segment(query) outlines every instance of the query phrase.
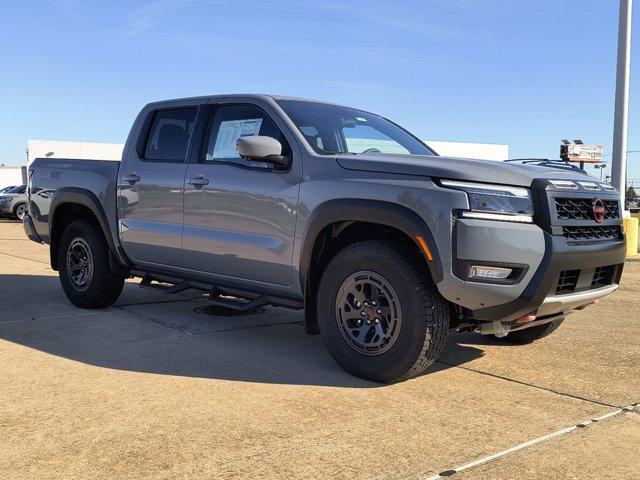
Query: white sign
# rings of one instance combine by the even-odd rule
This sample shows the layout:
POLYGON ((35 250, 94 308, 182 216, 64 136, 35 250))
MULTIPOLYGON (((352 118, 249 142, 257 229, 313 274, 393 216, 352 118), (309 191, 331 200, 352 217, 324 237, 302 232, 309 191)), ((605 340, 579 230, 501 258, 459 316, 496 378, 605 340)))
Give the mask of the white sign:
POLYGON ((259 118, 256 119, 249 119, 222 121, 219 128, 214 147, 213 153, 207 156, 207 160, 231 158, 240 158, 236 148, 236 142, 239 138, 247 136, 254 136, 258 135, 260 130, 263 119, 259 118))
POLYGON ((566 151, 566 158, 568 161, 583 162, 589 162, 598 163, 602 162, 604 155, 604 147, 601 145, 573 144, 568 144, 566 151))

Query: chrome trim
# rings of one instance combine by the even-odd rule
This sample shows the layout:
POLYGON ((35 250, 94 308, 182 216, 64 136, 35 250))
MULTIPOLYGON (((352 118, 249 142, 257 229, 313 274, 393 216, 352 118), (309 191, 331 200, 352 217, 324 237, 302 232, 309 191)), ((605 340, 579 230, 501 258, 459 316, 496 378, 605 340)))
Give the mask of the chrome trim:
POLYGON ((616 284, 599 288, 570 294, 547 296, 542 304, 538 309, 536 313, 537 316, 544 316, 569 310, 588 304, 593 301, 608 295, 616 290, 620 286, 616 284))
POLYGON ((583 188, 587 190, 598 191, 600 190, 600 186, 596 183, 592 182, 580 182, 582 181, 578 182, 583 188))
POLYGON ((499 192, 507 192, 517 197, 529 197, 529 190, 524 187, 517 187, 506 185, 471 182, 447 180, 441 180, 440 182, 443 186, 455 188, 466 189, 471 188, 499 192))
POLYGON ((521 223, 533 223, 533 219, 532 215, 518 214, 509 214, 493 213, 473 211, 461 211, 461 217, 464 218, 480 219, 498 221, 505 221, 521 223))
POLYGON ((559 189, 574 189, 572 190, 578 189, 578 185, 571 181, 565 180, 549 180, 550 183, 555 187, 559 189))

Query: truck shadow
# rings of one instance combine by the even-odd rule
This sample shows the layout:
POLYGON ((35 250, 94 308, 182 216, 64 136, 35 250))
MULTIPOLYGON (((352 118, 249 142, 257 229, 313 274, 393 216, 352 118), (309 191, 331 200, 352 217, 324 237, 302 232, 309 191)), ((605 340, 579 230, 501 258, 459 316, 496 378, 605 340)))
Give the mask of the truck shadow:
MULTIPOLYGON (((309 336, 304 333, 300 312, 289 312, 282 309, 269 309, 250 321, 212 316, 194 316, 193 310, 202 300, 184 299, 145 302, 140 289, 134 285, 127 285, 119 306, 97 311, 74 308, 65 298, 56 276, 0 274, 0 339, 53 355, 93 366, 135 372, 251 382, 361 388, 372 388, 384 386, 350 376, 334 363, 324 347, 320 336, 309 336)), ((435 363, 424 375, 429 375, 476 359, 483 355, 483 349, 457 343, 455 334, 446 345, 447 364, 435 363)))

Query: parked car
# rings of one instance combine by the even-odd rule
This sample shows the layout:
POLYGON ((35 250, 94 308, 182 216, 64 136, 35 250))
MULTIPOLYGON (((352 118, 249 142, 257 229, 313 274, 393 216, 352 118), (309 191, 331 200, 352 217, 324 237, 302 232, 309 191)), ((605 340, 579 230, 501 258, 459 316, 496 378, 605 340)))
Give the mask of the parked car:
POLYGON ((422 373, 441 352, 448 332, 468 330, 495 336, 510 343, 528 343, 552 333, 570 312, 590 305, 617 289, 626 257, 618 191, 582 172, 526 163, 511 163, 442 157, 400 126, 378 115, 338 105, 266 95, 232 95, 183 99, 148 104, 138 115, 127 140, 121 161, 39 158, 31 164, 31 212, 23 220, 29 239, 50 244, 52 269, 58 270, 63 290, 72 303, 83 308, 105 308, 119 297, 126 277, 140 277, 142 286, 174 293, 193 288, 208 292, 211 303, 243 311, 267 304, 304 310, 306 332, 320 333, 334 360, 351 374, 379 382, 395 382, 422 373), (48 190, 48 201, 35 204, 34 193, 48 190))
POLYGON ((27 185, 23 185, 15 187, 0 195, 0 217, 16 218, 22 220, 27 211, 27 195, 26 193, 27 185))
POLYGON ((17 186, 15 185, 10 185, 12 186, 8 186, 1 188, 0 189, 0 195, 1 195, 8 192, 10 190, 11 190, 17 186))

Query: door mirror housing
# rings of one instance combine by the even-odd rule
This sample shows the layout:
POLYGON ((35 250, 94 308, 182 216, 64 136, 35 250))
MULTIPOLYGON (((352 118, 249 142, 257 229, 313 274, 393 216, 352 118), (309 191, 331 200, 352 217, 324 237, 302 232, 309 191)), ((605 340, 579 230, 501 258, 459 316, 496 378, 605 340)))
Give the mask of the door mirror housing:
POLYGON ((278 167, 284 168, 288 167, 290 161, 288 157, 282 155, 282 144, 277 140, 267 136, 245 136, 237 139, 236 146, 238 152, 240 156, 248 160, 257 160, 273 164, 278 167))

